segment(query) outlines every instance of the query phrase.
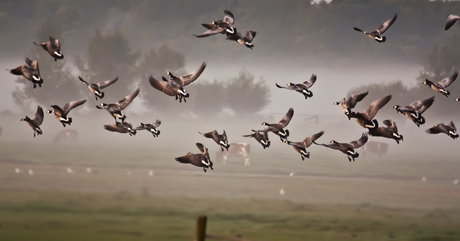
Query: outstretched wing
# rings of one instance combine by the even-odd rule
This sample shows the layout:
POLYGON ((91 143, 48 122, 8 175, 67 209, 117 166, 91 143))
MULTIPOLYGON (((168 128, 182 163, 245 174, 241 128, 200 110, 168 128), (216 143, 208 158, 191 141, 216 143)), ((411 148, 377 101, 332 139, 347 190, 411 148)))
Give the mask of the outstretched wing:
POLYGON ((457 130, 453 122, 454 121, 452 121, 448 124, 449 128, 450 126, 453 131, 454 132, 458 131, 457 130))
POLYGON ((218 142, 219 140, 218 134, 216 130, 213 130, 213 131, 205 133, 203 133, 205 134, 198 132, 204 136, 204 137, 213 139, 214 141, 218 142))
POLYGON ((346 99, 345 103, 350 109, 355 107, 357 103, 363 100, 368 94, 368 92, 367 92, 359 94, 353 95, 352 95, 347 99, 346 99))
POLYGON ((292 118, 294 113, 294 109, 292 108, 290 108, 286 114, 279 122, 279 124, 283 126, 284 129, 290 122, 292 118))
POLYGON ((281 88, 289 89, 290 90, 294 90, 295 89, 295 85, 293 85, 281 86, 276 83, 275 82, 276 87, 281 88))
POLYGON ((392 96, 390 95, 389 95, 377 100, 372 102, 368 108, 366 109, 364 113, 368 116, 369 120, 372 120, 380 109, 384 106, 391 100, 392 96))
POLYGON ((448 16, 447 21, 445 27, 445 29, 446 31, 452 27, 456 22, 460 20, 460 16, 454 15, 452 14, 448 16))
POLYGON ((49 39, 52 46, 54 46, 54 48, 60 50, 61 46, 60 47, 60 42, 59 40, 54 38, 50 36, 49 39))
POLYGON ((368 135, 367 133, 363 133, 360 139, 359 139, 355 141, 350 142, 350 143, 353 147, 355 149, 360 147, 365 144, 368 140, 368 135))
POLYGON ((180 77, 181 82, 181 86, 185 86, 191 83, 197 79, 202 73, 206 67, 206 62, 203 62, 201 66, 194 72, 190 74, 186 75, 180 77))
POLYGON ((121 100, 117 102, 117 106, 118 104, 122 110, 126 108, 139 93, 140 92, 140 88, 138 88, 131 94, 125 97, 121 100))
MULTIPOLYGON (((194 34, 195 37, 200 38, 206 37, 214 35, 221 33, 224 33, 222 32, 226 30, 222 28, 215 26, 217 27, 211 28, 201 34, 197 35, 194 34)), ((204 24, 202 25, 206 27, 204 24)))
POLYGON ((436 84, 443 88, 445 88, 452 84, 456 79, 458 75, 458 73, 459 72, 455 71, 452 76, 444 78, 436 84))
POLYGON ((41 125, 43 122, 44 117, 44 113, 42 107, 40 106, 38 106, 36 111, 34 121, 37 123, 35 124, 41 125))
POLYGON ((246 31, 246 32, 243 38, 245 41, 250 43, 252 42, 254 37, 256 36, 256 32, 254 31, 246 31))
POLYGON ((160 91, 165 93, 166 94, 170 96, 175 96, 176 94, 170 87, 168 81, 161 81, 156 79, 151 76, 149 78, 149 82, 151 86, 160 91))
POLYGON ((97 83, 97 86, 101 89, 105 88, 111 85, 116 82, 119 78, 117 76, 116 78, 109 80, 108 80, 101 82, 97 83))
POLYGON ((230 11, 226 10, 224 10, 225 15, 224 16, 223 21, 228 23, 229 25, 233 25, 235 22, 234 16, 230 11))
POLYGON ((429 98, 424 100, 418 101, 413 101, 415 102, 411 103, 411 106, 415 108, 415 109, 419 114, 423 114, 433 103, 435 98, 435 96, 433 96, 429 98))
POLYGON ((382 24, 377 30, 380 34, 383 34, 395 21, 398 15, 396 13, 392 18, 382 24))
POLYGON ((316 82, 317 78, 318 77, 314 74, 312 74, 311 78, 308 80, 303 82, 306 87, 309 88, 316 82))
POLYGON ((443 123, 439 123, 441 124, 437 124, 430 128, 426 130, 426 133, 430 134, 447 133, 448 133, 448 131, 446 127, 443 123))
POLYGON ((72 101, 66 104, 63 108, 63 110, 66 116, 73 108, 74 108, 79 106, 85 103, 88 100, 80 100, 78 101, 72 101))
POLYGON ((308 147, 324 134, 324 131, 321 131, 317 133, 307 137, 303 140, 303 142, 306 148, 307 147, 308 147))

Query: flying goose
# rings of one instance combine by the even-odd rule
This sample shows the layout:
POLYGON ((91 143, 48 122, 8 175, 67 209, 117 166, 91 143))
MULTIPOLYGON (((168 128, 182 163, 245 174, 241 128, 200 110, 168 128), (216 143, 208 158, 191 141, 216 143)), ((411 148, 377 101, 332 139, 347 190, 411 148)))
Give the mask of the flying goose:
POLYGON ((413 102, 408 106, 404 106, 404 107, 397 105, 396 105, 392 108, 396 109, 397 113, 401 113, 405 115, 408 119, 412 120, 418 127, 424 124, 425 123, 425 119, 422 115, 433 103, 435 98, 434 96, 430 97, 430 98, 422 100, 417 100, 413 102))
POLYGON ((105 96, 104 92, 101 91, 101 89, 103 89, 113 84, 114 83, 118 80, 118 77, 114 78, 115 79, 107 80, 102 82, 96 83, 88 83, 88 82, 84 80, 79 76, 80 81, 84 84, 88 86, 89 89, 95 96, 97 102, 98 98, 101 99, 105 96))
POLYGON ((309 96, 310 98, 313 96, 313 92, 309 90, 314 84, 316 82, 317 76, 314 74, 312 74, 311 78, 308 80, 304 81, 304 82, 299 84, 295 84, 291 82, 288 83, 287 86, 281 86, 276 83, 274 84, 279 88, 284 88, 286 89, 293 90, 304 95, 304 96, 306 100, 309 96))
POLYGON ((456 22, 460 20, 460 16, 454 15, 452 14, 448 16, 447 21, 445 27, 445 31, 446 31, 452 27, 456 22))
POLYGON ((300 142, 293 142, 286 140, 285 143, 287 143, 289 145, 293 146, 294 150, 301 154, 301 158, 303 162, 305 158, 309 158, 310 157, 310 153, 305 149, 308 148, 310 146, 319 138, 324 134, 324 131, 321 131, 317 133, 307 137, 302 141, 300 142))
POLYGON ((363 93, 349 96, 348 98, 343 98, 343 101, 341 102, 336 102, 332 104, 336 105, 340 105, 338 106, 343 110, 344 114, 348 117, 349 121, 351 119, 350 115, 351 113, 351 109, 354 108, 357 103, 358 102, 362 101, 368 94, 368 92, 363 93))
POLYGON ((64 56, 61 51, 60 41, 50 36, 49 39, 51 41, 47 42, 43 42, 42 44, 38 44, 35 42, 33 42, 35 45, 40 46, 45 50, 53 57, 56 62, 58 58, 59 59, 63 59, 64 57, 64 56))
POLYGON ((205 133, 197 132, 207 138, 211 138, 212 139, 219 145, 220 145, 222 151, 224 151, 224 148, 228 151, 229 146, 227 136, 225 130, 223 130, 223 132, 220 136, 216 130, 213 130, 213 131, 205 133))
POLYGON ((95 106, 99 109, 106 109, 109 113, 115 120, 116 123, 117 121, 117 116, 123 123, 126 118, 126 117, 122 112, 133 100, 138 94, 139 94, 140 90, 139 88, 136 90, 131 94, 125 97, 116 103, 112 103, 108 104, 104 103, 101 103, 100 106, 95 106))
POLYGON ((235 20, 233 15, 230 11, 226 10, 224 10, 224 15, 225 13, 223 20, 215 21, 211 23, 203 23, 202 26, 203 26, 208 29, 208 30, 201 34, 197 35, 194 34, 195 37, 201 38, 211 36, 219 33, 223 34, 228 33, 234 33, 234 30, 232 26, 234 24, 235 20))
POLYGON ((291 120, 293 116, 294 112, 294 108, 290 108, 286 114, 281 120, 277 123, 270 124, 266 122, 263 122, 262 125, 267 126, 269 126, 262 131, 266 132, 272 132, 280 137, 281 141, 285 142, 285 140, 289 135, 289 130, 285 129, 291 120))
POLYGON ((378 136, 394 139, 399 145, 399 141, 403 141, 403 135, 401 135, 398 133, 398 129, 395 122, 391 120, 388 119, 383 121, 383 124, 387 126, 383 127, 377 127, 379 128, 373 130, 369 130, 369 135, 374 136, 378 136))
POLYGON ((352 28, 356 31, 362 32, 378 42, 381 43, 386 41, 386 37, 381 35, 396 21, 397 15, 396 13, 392 18, 382 24, 379 28, 374 31, 370 32, 364 31, 358 28, 354 27, 352 28))
POLYGON ((179 157, 175 158, 175 160, 181 163, 194 165, 198 167, 202 167, 204 172, 208 171, 205 169, 209 168, 213 171, 213 164, 209 156, 208 150, 204 145, 200 143, 196 143, 196 145, 202 153, 196 154, 188 153, 184 156, 179 157))
POLYGON ((268 136, 267 132, 261 131, 252 130, 253 133, 252 133, 248 135, 243 135, 243 137, 251 137, 255 139, 262 145, 263 149, 267 148, 269 147, 271 143, 268 136))
POLYGON ((12 68, 9 72, 14 75, 21 75, 33 83, 33 88, 36 88, 37 83, 38 84, 40 88, 44 80, 42 79, 40 75, 39 66, 37 61, 33 61, 26 57, 25 62, 27 64, 21 65, 13 69, 12 68))
POLYGON ((187 98, 189 97, 189 93, 187 93, 183 87, 187 86, 198 78, 202 73, 206 67, 206 62, 203 62, 201 66, 194 72, 183 76, 176 76, 170 72, 167 72, 167 74, 170 78, 169 80, 162 76, 162 81, 156 79, 151 76, 149 77, 149 81, 152 87, 170 96, 175 96, 181 103, 183 98, 185 103, 187 98))
POLYGON ((43 132, 42 131, 40 127, 40 126, 43 122, 44 117, 44 113, 42 107, 40 106, 38 106, 35 114, 35 118, 34 119, 30 119, 27 115, 26 117, 21 119, 21 121, 26 121, 29 125, 34 131, 34 137, 37 135, 42 135, 43 132))
POLYGON ((146 130, 150 132, 154 137, 158 137, 160 134, 160 130, 157 130, 157 127, 160 126, 161 122, 161 121, 157 119, 155 123, 149 123, 145 124, 143 123, 139 123, 139 125, 134 129, 137 130, 146 130))
POLYGON ((354 159, 359 157, 359 153, 358 153, 353 149, 356 149, 360 147, 365 144, 368 140, 368 138, 367 133, 363 133, 360 139, 353 141, 349 143, 340 143, 334 140, 333 140, 328 144, 320 144, 322 145, 329 148, 333 149, 338 150, 347 155, 349 161, 351 162, 352 160, 354 161, 356 160, 354 159))
POLYGON ((423 82, 424 85, 428 85, 431 89, 440 93, 447 97, 451 94, 450 93, 449 91, 444 88, 446 88, 452 84, 456 79, 458 75, 458 72, 456 71, 449 77, 447 77, 443 79, 437 83, 434 83, 427 79, 423 82))
POLYGON ((136 135, 136 130, 134 129, 133 128, 131 123, 127 122, 117 122, 111 125, 104 125, 104 129, 109 130, 107 131, 122 133, 127 133, 131 136, 136 135))
POLYGON ((237 41, 236 42, 247 47, 248 48, 252 49, 254 46, 255 45, 251 43, 256 35, 256 32, 254 31, 246 31, 245 35, 243 36, 239 31, 238 33, 236 28, 234 28, 234 32, 232 33, 226 32, 227 40, 237 41))
POLYGON ((368 108, 363 112, 351 112, 349 116, 352 118, 355 118, 356 122, 360 125, 365 128, 367 128, 370 130, 374 130, 378 128, 378 121, 375 119, 373 119, 379 110, 384 106, 391 100, 392 96, 388 95, 378 100, 372 102, 368 108))
POLYGON ((80 100, 78 101, 72 101, 68 103, 62 108, 56 105, 52 105, 50 106, 54 109, 52 110, 48 110, 47 113, 50 114, 54 114, 54 116, 57 120, 61 122, 65 128, 67 123, 70 126, 72 122, 72 118, 71 117, 67 117, 68 113, 73 109, 85 103, 88 100, 80 100))
POLYGON ((459 134, 455 132, 457 132, 457 130, 453 122, 451 121, 450 123, 446 125, 442 123, 434 125, 433 127, 426 130, 427 133, 429 134, 433 134, 444 133, 448 135, 450 137, 454 139, 458 138, 459 136, 459 134))

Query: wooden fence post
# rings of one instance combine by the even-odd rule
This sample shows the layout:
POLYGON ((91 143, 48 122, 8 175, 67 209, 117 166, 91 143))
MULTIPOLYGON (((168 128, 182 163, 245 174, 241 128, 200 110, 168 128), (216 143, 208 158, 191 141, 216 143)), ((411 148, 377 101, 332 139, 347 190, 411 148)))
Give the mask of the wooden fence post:
POLYGON ((196 226, 195 241, 205 241, 206 231, 206 226, 207 218, 205 215, 201 215, 197 217, 196 226))

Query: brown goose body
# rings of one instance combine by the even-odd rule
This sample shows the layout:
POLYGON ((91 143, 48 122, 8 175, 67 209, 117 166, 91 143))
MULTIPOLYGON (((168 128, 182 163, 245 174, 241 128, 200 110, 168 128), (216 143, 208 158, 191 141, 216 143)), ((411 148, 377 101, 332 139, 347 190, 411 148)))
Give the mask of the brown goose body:
POLYGON ((208 150, 204 145, 200 143, 196 143, 196 145, 199 149, 202 152, 197 154, 190 153, 190 152, 183 156, 175 158, 176 161, 185 164, 191 164, 195 166, 203 168, 203 170, 205 173, 209 167, 212 171, 213 169, 213 164, 209 156, 209 154, 208 150))
POLYGON ((248 135, 243 135, 243 137, 251 137, 253 138, 262 145, 263 149, 267 148, 269 147, 271 143, 268 136, 267 132, 261 131, 252 130, 253 133, 252 133, 248 135))
POLYGON ((306 148, 310 147, 314 142, 324 134, 324 131, 321 131, 317 133, 306 137, 303 141, 299 142, 293 142, 286 140, 286 143, 289 145, 293 146, 294 150, 298 152, 301 156, 302 162, 305 158, 309 158, 310 156, 310 154, 307 150, 306 152, 306 148))
POLYGON ((64 57, 64 56, 61 51, 61 47, 60 42, 59 40, 54 38, 50 36, 49 39, 51 41, 47 42, 43 42, 42 44, 38 44, 34 42, 33 43, 38 46, 40 46, 46 51, 50 54, 50 56, 54 58, 55 61, 57 61, 57 59, 63 59, 64 57))
POLYGON ((44 117, 44 113, 42 107, 40 106, 38 106, 35 115, 34 119, 30 119, 27 115, 26 117, 21 119, 21 121, 23 121, 27 122, 30 127, 34 130, 34 137, 37 135, 42 135, 43 132, 42 131, 40 127, 40 126, 43 122, 44 117))
POLYGON ((334 140, 333 140, 328 144, 320 144, 322 145, 329 148, 337 150, 347 155, 349 161, 351 162, 352 160, 354 161, 356 160, 354 159, 359 157, 359 153, 358 153, 353 149, 356 149, 360 147, 365 144, 368 140, 368 137, 366 133, 363 133, 360 139, 353 141, 349 143, 340 143, 334 140))
POLYGON ((205 133, 198 132, 200 134, 207 138, 211 138, 213 140, 220 146, 222 151, 224 151, 224 148, 228 151, 229 146, 227 136, 225 131, 224 129, 222 134, 217 134, 219 133, 215 130, 213 130, 213 131, 205 133))
POLYGON ((67 116, 70 111, 75 108, 79 106, 84 104, 87 100, 80 100, 78 101, 72 101, 68 103, 62 108, 56 105, 52 105, 50 106, 54 109, 52 110, 47 111, 48 114, 53 114, 56 119, 61 122, 61 124, 66 128, 66 124, 70 126, 72 122, 72 118, 67 116))
POLYGON ((131 94, 125 97, 116 103, 112 103, 108 104, 105 103, 101 103, 100 106, 95 106, 99 109, 104 109, 108 111, 111 116, 115 119, 115 123, 116 122, 118 117, 123 123, 126 118, 126 116, 121 112, 134 100, 132 99, 136 98, 140 91, 139 87, 131 94))
POLYGON ((33 88, 36 88, 37 84, 40 88, 43 83, 44 80, 41 78, 40 73, 39 66, 37 61, 32 61, 31 59, 27 58, 26 57, 25 62, 27 64, 21 65, 13 69, 9 70, 10 73, 14 75, 21 75, 33 83, 33 88))

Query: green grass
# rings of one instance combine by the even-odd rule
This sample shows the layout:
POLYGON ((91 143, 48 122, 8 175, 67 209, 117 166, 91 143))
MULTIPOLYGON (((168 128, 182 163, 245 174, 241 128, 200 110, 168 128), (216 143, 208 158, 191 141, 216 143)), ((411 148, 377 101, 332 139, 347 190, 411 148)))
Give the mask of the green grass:
MULTIPOLYGON (((460 187, 451 183, 458 175, 458 162, 453 155, 437 160, 393 156, 383 160, 371 157, 361 157, 354 163, 349 163, 342 154, 321 149, 312 149, 312 158, 302 162, 292 148, 278 150, 276 144, 267 152, 252 144, 251 167, 244 167, 242 158, 229 159, 228 164, 214 163, 215 170, 204 173, 201 169, 175 162, 173 157, 186 154, 181 148, 168 149, 167 140, 159 147, 151 148, 152 142, 140 144, 135 141, 113 147, 101 146, 93 149, 93 144, 80 142, 75 145, 52 145, 40 142, 27 144, 27 149, 19 143, 1 142, 0 148, 0 241, 15 240, 193 240, 196 216, 204 214, 208 216, 207 233, 212 236, 235 238, 239 237, 243 240, 391 240, 460 240, 460 187), (35 175, 13 173, 16 166, 25 171, 33 168, 35 175), (65 171, 69 166, 76 172, 70 175, 65 171), (95 173, 89 174, 84 170, 88 165, 95 173), (148 176, 148 170, 154 170, 154 176, 148 176), (428 177, 426 182, 421 181, 422 176, 428 177), (286 190, 284 195, 279 194, 280 189, 286 190)), ((149 141, 158 141, 149 136, 149 141)))

